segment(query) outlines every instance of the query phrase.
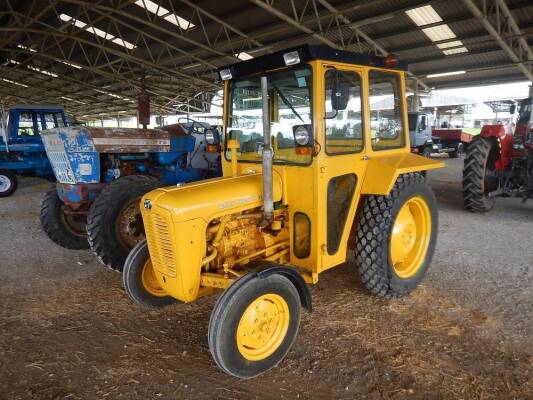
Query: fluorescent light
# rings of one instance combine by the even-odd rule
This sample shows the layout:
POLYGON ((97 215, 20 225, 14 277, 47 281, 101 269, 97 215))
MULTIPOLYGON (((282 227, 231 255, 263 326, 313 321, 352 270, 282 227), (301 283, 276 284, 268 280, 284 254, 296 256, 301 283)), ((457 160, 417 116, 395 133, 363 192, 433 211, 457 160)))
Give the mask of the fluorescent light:
POLYGON ((9 59, 8 58, 7 63, 11 63, 17 65, 18 65, 22 64, 18 61, 13 59, 9 59))
POLYGON ((74 99, 71 98, 66 96, 61 96, 59 97, 68 101, 75 102, 81 104, 86 105, 87 103, 74 99))
POLYGON ((406 11, 406 13, 413 21, 416 25, 421 26, 440 22, 443 20, 430 4, 426 6, 420 7, 406 11))
POLYGON ((437 44, 437 47, 441 48, 439 49, 444 49, 452 47, 456 47, 463 46, 463 45, 462 41, 458 40, 450 42, 449 42, 437 44))
POLYGON ((62 21, 67 22, 71 22, 75 26, 86 31, 104 39, 126 48, 130 50, 135 49, 137 46, 129 42, 115 36, 96 27, 89 25, 82 21, 74 18, 66 14, 60 14, 59 17, 62 21))
POLYGON ((159 17, 161 17, 167 21, 179 27, 184 30, 188 30, 196 26, 193 23, 175 14, 170 12, 169 10, 150 0, 138 0, 134 3, 159 17))
POLYGON ((453 32, 448 25, 444 24, 445 25, 440 25, 435 27, 427 28, 421 29, 433 42, 451 39, 455 38, 457 36, 453 32))
POLYGON ((193 63, 195 64, 191 64, 183 66, 182 69, 188 69, 195 68, 201 66, 201 64, 199 63, 193 63))
POLYGON ((109 92, 104 91, 97 89, 93 89, 97 92, 103 94, 119 99, 132 103, 136 102, 135 101, 127 97, 122 96, 109 92))
POLYGON ((450 55, 464 53, 468 52, 468 49, 465 47, 459 47, 461 48, 457 48, 451 49, 443 50, 443 53, 446 55, 450 55))
POLYGON ((463 70, 464 71, 457 71, 441 73, 434 74, 430 74, 425 77, 427 78, 432 78, 448 76, 465 74, 467 72, 463 70))
POLYGON ((253 56, 248 53, 244 52, 239 53, 235 54, 236 57, 243 61, 245 61, 254 58, 253 56))
POLYGON ((29 51, 29 52, 33 52, 33 53, 37 52, 36 50, 28 47, 21 44, 17 44, 17 47, 21 49, 29 51))
POLYGON ((12 84, 23 87, 27 88, 28 86, 24 84, 14 81, 4 78, 0 78, 1 80, 6 82, 12 84))
POLYGON ((78 65, 62 60, 58 59, 56 59, 56 61, 64 64, 71 67, 78 69, 82 69, 82 67, 78 65))

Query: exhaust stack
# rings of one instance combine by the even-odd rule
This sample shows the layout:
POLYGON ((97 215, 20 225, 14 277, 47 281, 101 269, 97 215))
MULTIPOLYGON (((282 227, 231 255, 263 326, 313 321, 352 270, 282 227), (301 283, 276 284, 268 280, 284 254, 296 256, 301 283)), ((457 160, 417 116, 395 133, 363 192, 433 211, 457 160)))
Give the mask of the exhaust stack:
POLYGON ((264 217, 263 224, 267 225, 271 223, 273 218, 273 152, 271 142, 268 93, 268 82, 266 76, 261 76, 262 111, 263 133, 264 139, 262 155, 263 179, 263 197, 264 217))

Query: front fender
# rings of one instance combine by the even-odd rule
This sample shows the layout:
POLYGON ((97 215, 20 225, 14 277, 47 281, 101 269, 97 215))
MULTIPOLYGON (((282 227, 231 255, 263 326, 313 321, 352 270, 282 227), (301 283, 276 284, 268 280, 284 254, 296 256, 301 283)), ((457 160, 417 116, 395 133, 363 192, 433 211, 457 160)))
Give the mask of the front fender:
POLYGON ((382 156, 378 158, 371 159, 368 163, 361 190, 361 194, 385 195, 389 194, 399 175, 408 173, 425 171, 433 169, 441 168, 445 166, 443 162, 416 155, 411 153, 404 153, 387 156, 382 156))

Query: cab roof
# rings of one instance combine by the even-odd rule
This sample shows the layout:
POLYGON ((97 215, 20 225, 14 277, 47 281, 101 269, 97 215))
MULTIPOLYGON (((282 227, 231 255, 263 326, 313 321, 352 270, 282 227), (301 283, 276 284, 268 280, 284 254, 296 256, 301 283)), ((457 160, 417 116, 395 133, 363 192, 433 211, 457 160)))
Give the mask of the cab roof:
POLYGON ((10 107, 11 110, 51 110, 64 111, 64 107, 62 105, 44 104, 17 104, 10 107))
POLYGON ((232 73, 232 78, 246 76, 265 72, 286 66, 283 55, 290 52, 298 52, 300 62, 293 65, 301 65, 310 61, 319 60, 348 63, 350 64, 384 68, 407 71, 407 65, 399 62, 392 66, 385 65, 385 57, 375 56, 375 55, 335 49, 327 46, 304 45, 279 51, 252 59, 229 65, 219 68, 219 72, 223 70, 230 70, 232 73))

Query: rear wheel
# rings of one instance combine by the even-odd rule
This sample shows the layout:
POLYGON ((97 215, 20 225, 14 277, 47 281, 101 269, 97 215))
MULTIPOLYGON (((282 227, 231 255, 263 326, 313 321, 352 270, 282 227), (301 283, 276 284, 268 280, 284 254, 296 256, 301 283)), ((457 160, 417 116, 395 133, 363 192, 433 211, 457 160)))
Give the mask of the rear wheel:
POLYGON ((93 204, 89 212, 87 220, 87 235, 91 248, 102 264, 116 271, 122 271, 126 258, 133 247, 140 242, 145 239, 144 228, 139 206, 140 198, 146 193, 160 186, 160 182, 155 178, 143 175, 134 175, 121 178, 113 182, 104 189, 93 204))
POLYGON ((158 282, 152 265, 147 246, 146 239, 136 245, 132 250, 125 261, 123 275, 123 283, 125 291, 132 301, 144 307, 151 308, 160 308, 175 303, 175 299, 168 295, 158 282))
POLYGON ((239 378, 251 378, 263 373, 277 365, 287 354, 296 337, 300 323, 301 301, 297 290, 290 280, 279 274, 273 274, 263 278, 258 277, 254 274, 249 274, 239 279, 226 290, 219 298, 212 312, 209 324, 208 340, 211 353, 216 363, 224 372, 239 378))
POLYGON ((415 289, 427 271, 434 252, 438 226, 436 201, 432 191, 426 184, 422 175, 416 173, 401 175, 398 179, 390 194, 386 196, 371 195, 365 198, 363 209, 360 215, 357 227, 356 260, 359 274, 365 287, 373 294, 387 298, 401 297, 415 289))
POLYGON ((498 188, 498 179, 495 167, 495 163, 499 156, 499 149, 496 141, 484 138, 477 138, 469 144, 464 162, 462 189, 464 205, 467 210, 474 212, 485 212, 491 210, 494 204, 494 199, 487 195, 498 188))
POLYGON ((8 170, 0 170, 0 197, 7 197, 14 193, 18 186, 18 182, 15 174, 8 170))
POLYGON ((44 196, 41 202, 40 218, 43 229, 50 239, 57 244, 65 248, 76 250, 85 249, 89 248, 85 231, 86 219, 86 214, 82 212, 76 212, 72 210, 68 210, 58 196, 56 188, 52 187, 44 196))
POLYGON ((425 146, 420 154, 425 157, 431 157, 432 151, 432 150, 429 146, 425 146))

